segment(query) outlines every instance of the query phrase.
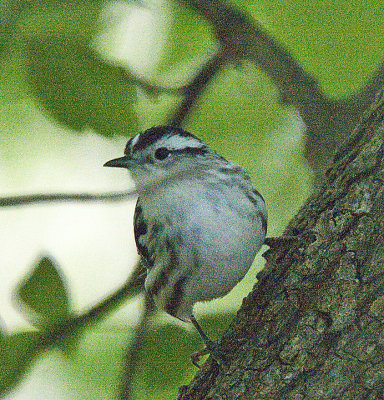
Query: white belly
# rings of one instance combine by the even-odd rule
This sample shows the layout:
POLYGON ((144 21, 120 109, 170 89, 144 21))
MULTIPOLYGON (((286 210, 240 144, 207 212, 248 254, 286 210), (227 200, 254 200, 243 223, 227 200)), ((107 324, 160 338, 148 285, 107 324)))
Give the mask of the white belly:
MULTIPOLYGON (((183 287, 183 299, 176 316, 184 320, 188 320, 194 304, 201 301, 205 301, 224 296, 242 279, 249 269, 265 238, 261 213, 267 214, 262 202, 259 209, 241 193, 229 192, 232 188, 223 188, 229 193, 215 192, 213 198, 211 193, 203 192, 201 187, 192 186, 188 191, 164 191, 142 207, 146 210, 151 206, 150 211, 156 220, 161 220, 168 228, 163 232, 172 238, 173 234, 178 236, 177 243, 178 263, 178 271, 170 278, 169 283, 176 282, 183 275, 189 276, 183 287)), ((152 281, 156 279, 163 265, 155 266, 148 274, 146 285, 150 286, 152 281)), ((163 307, 170 294, 166 287, 155 299, 158 306, 163 307)))

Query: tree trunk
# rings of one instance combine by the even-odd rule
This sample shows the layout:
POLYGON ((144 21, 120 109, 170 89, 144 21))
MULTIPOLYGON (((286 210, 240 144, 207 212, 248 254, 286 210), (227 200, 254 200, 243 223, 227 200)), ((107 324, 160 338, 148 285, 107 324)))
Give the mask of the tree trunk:
POLYGON ((298 240, 277 242, 265 255, 267 262, 253 290, 244 301, 235 320, 222 339, 222 345, 230 357, 229 367, 220 367, 212 360, 208 361, 190 384, 180 390, 179 399, 296 399, 365 399, 384 399, 384 184, 384 98, 382 93, 350 138, 337 153, 324 183, 309 199, 286 229, 284 236, 296 236, 298 240))

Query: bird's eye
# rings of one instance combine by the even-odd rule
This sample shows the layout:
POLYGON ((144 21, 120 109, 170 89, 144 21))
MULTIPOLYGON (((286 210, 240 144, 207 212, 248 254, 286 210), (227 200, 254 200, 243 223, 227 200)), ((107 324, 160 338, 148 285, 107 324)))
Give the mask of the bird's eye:
POLYGON ((155 158, 159 160, 163 160, 167 158, 170 154, 170 152, 167 148, 163 147, 159 148, 155 151, 155 158))

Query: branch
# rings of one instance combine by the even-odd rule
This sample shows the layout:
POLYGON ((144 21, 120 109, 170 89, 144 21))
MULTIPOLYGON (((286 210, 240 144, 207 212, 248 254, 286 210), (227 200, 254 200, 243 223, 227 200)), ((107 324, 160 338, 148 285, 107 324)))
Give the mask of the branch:
POLYGON ((141 319, 135 330, 132 340, 127 347, 124 360, 122 380, 121 381, 121 387, 119 399, 122 400, 130 400, 134 398, 133 393, 134 378, 141 361, 141 349, 147 339, 149 330, 151 326, 152 317, 155 311, 153 301, 145 294, 144 311, 142 314, 141 319))
MULTIPOLYGON (((279 90, 281 100, 283 104, 295 106, 307 127, 306 134, 305 155, 315 174, 315 182, 320 182, 339 139, 332 128, 330 116, 332 115, 334 120, 341 118, 341 124, 337 122, 336 126, 345 125, 348 134, 359 118, 355 115, 355 111, 345 111, 343 106, 330 101, 320 88, 317 82, 309 73, 305 71, 289 52, 266 32, 262 29, 261 25, 252 19, 245 13, 238 10, 233 6, 221 0, 181 0, 193 8, 211 24, 222 53, 226 59, 236 62, 246 59, 252 62, 269 76, 279 90)), ((336 132, 340 135, 340 129, 336 132)))
POLYGON ((124 285, 113 293, 83 313, 73 317, 42 333, 38 342, 38 347, 35 351, 42 351, 55 344, 62 341, 66 338, 75 334, 80 330, 85 328, 85 327, 99 322, 106 317, 112 312, 121 304, 128 299, 142 292, 144 282, 146 274, 138 264, 129 280, 124 285))
POLYGON ((333 101, 321 89, 318 83, 283 46, 262 29, 260 25, 245 13, 222 0, 181 0, 187 5, 193 8, 211 24, 224 59, 236 62, 246 59, 252 62, 267 74, 278 88, 281 100, 283 104, 294 106, 299 112, 307 128, 305 133, 306 137, 304 154, 315 175, 315 185, 319 185, 324 178, 324 173, 329 166, 337 145, 348 137, 372 98, 375 91, 383 80, 384 73, 382 65, 372 80, 362 91, 359 96, 333 101))
POLYGON ((38 194, 26 195, 12 196, 0 197, 0 207, 10 207, 28 205, 49 202, 47 203, 58 202, 77 202, 100 201, 119 201, 138 196, 136 190, 131 190, 123 192, 116 192, 96 194, 82 193, 76 193, 38 194))
POLYGON ((67 320, 48 327, 43 330, 37 332, 35 340, 28 345, 21 349, 16 359, 17 367, 13 366, 7 369, 5 365, 1 374, 1 379, 0 396, 10 389, 15 384, 20 380, 20 374, 24 373, 39 354, 65 341, 78 334, 86 327, 99 322, 106 317, 125 301, 142 292, 145 277, 141 265, 138 264, 129 280, 116 291, 83 313, 78 315, 74 315, 67 320))
POLYGON ((183 89, 183 93, 185 97, 174 113, 169 123, 171 126, 179 126, 184 122, 188 115, 192 110, 193 106, 201 95, 209 83, 214 77, 229 61, 225 54, 221 51, 213 56, 202 68, 190 84, 183 89))
POLYGON ((293 104, 300 112, 305 114, 307 106, 321 102, 329 102, 313 77, 305 71, 286 49, 262 29, 261 25, 244 13, 233 6, 220 0, 182 0, 188 5, 192 7, 212 25, 216 37, 222 50, 226 56, 236 62, 246 59, 251 61, 268 74, 279 90, 282 101, 286 104, 293 104))
POLYGON ((124 67, 120 67, 122 75, 126 79, 131 83, 132 82, 139 86, 143 91, 149 95, 153 95, 155 96, 161 93, 165 93, 173 95, 183 95, 185 92, 185 87, 174 87, 176 88, 168 87, 163 87, 151 82, 145 78, 139 77, 135 75, 124 67))
MULTIPOLYGON (((36 204, 46 202, 50 203, 53 202, 58 202, 77 201, 81 202, 98 201, 118 201, 137 196, 137 191, 135 189, 127 191, 97 194, 81 193, 65 194, 61 193, 55 194, 38 194, 15 196, 9 196, 0 198, 0 207, 23 206, 23 205, 36 204)), ((182 174, 183 178, 189 174, 193 175, 195 171, 192 170, 188 171, 179 171, 171 175, 157 180, 155 184, 151 183, 142 188, 146 191, 151 191, 157 187, 161 187, 165 182, 169 183, 173 180, 178 180, 182 174)))

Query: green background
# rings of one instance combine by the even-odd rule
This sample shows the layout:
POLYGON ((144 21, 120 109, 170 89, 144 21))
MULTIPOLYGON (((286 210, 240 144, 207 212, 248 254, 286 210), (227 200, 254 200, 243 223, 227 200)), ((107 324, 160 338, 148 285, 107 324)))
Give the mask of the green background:
MULTIPOLYGON (((122 153, 124 140, 141 129, 166 122, 181 98, 170 93, 149 93, 142 89, 137 90, 134 80, 138 76, 160 86, 170 88, 185 84, 216 48, 210 26, 182 3, 162 3, 163 27, 156 41, 144 44, 149 48, 161 47, 162 57, 149 70, 139 71, 124 60, 113 57, 116 41, 104 40, 114 28, 114 19, 101 19, 104 3, 95 1, 63 2, 18 2, 9 0, 0 2, 1 17, 0 44, 2 51, 0 78, 0 119, 1 189, 3 194, 19 192, 36 180, 35 190, 82 191, 83 177, 74 160, 67 160, 62 153, 76 148, 82 135, 98 135, 98 146, 115 146, 122 153), (47 186, 39 178, 40 169, 63 170, 70 180, 52 178, 56 186, 47 186), (46 167, 47 152, 51 163, 46 167)), ((280 104, 277 90, 266 75, 248 62, 228 67, 215 77, 189 117, 185 127, 206 141, 221 154, 245 167, 250 173, 256 186, 266 199, 269 213, 269 235, 277 236, 310 193, 312 176, 302 156, 304 127, 296 111, 280 104)), ((239 1, 234 4, 247 11, 271 34, 286 47, 304 68, 317 79, 325 93, 332 99, 348 95, 359 89, 373 73, 383 57, 384 9, 381 1, 324 1, 239 1)), ((114 398, 118 390, 122 354, 132 332, 134 319, 124 318, 116 319, 112 317, 84 332, 79 340, 43 354, 36 358, 27 352, 35 345, 36 336, 31 325, 23 324, 6 332, 0 341, 9 343, 10 354, 2 355, 2 370, 10 371, 10 375, 2 378, 3 387, 16 386, 7 396, 16 399, 48 390, 47 398, 80 399, 114 398)), ((202 346, 196 334, 160 314, 150 333, 136 380, 137 399, 173 399, 179 386, 188 382, 195 372, 188 355, 202 346)), ((20 267, 25 271, 19 278, 19 293, 15 308, 38 329, 67 316, 71 309, 78 307, 71 279, 49 263, 34 265, 35 273, 26 277, 32 261, 20 267), (37 297, 28 278, 47 285, 37 297)), ((197 313, 211 336, 218 337, 229 323, 234 312, 255 281, 255 273, 264 263, 259 256, 246 279, 226 298, 197 308, 197 313)), ((9 242, 17 243, 21 230, 37 229, 15 221, 23 218, 23 210, 3 213, 9 242)), ((85 236, 78 252, 93 252, 85 236)), ((92 157, 96 150, 90 147, 81 157, 92 157)), ((27 251, 24 243, 18 243, 14 251, 27 251)), ((150 3, 149 10, 156 20, 156 5, 150 3)), ((2 275, 7 273, 7 260, 3 259, 2 275)), ((75 268, 93 269, 92 262, 75 268)), ((113 259, 107 271, 113 275, 113 259)), ((83 291, 87 290, 88 282, 83 282, 83 291)))

